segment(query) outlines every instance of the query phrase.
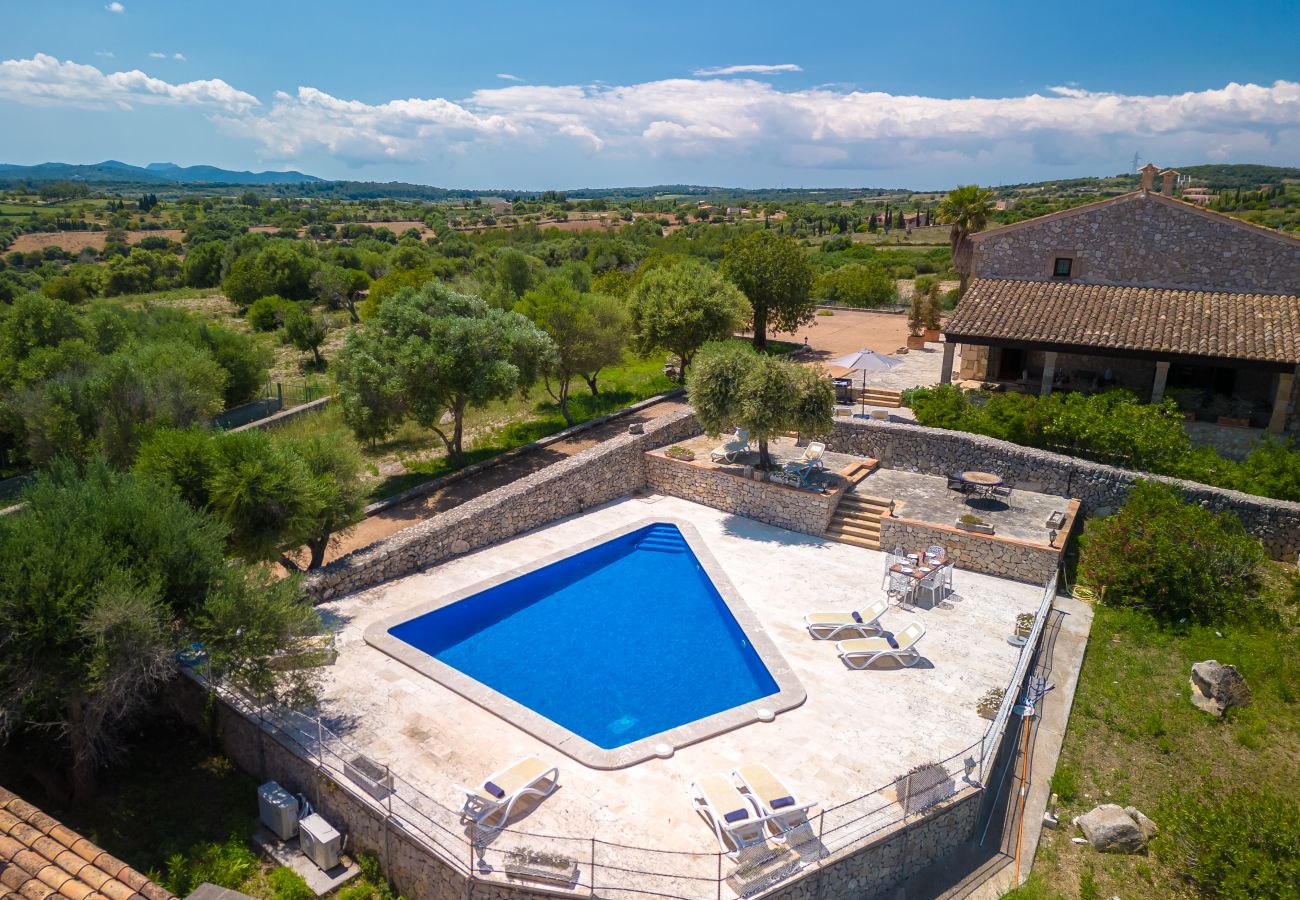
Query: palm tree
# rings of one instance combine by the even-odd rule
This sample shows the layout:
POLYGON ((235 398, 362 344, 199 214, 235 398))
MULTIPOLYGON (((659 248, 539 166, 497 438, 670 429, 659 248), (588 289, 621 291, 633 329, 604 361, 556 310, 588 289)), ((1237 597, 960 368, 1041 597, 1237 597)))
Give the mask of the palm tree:
POLYGON ((970 236, 987 227, 989 215, 993 208, 993 190, 981 188, 977 185, 965 185, 954 189, 937 206, 937 219, 941 224, 951 224, 950 239, 953 266, 959 275, 959 296, 964 296, 972 274, 973 243, 970 236))

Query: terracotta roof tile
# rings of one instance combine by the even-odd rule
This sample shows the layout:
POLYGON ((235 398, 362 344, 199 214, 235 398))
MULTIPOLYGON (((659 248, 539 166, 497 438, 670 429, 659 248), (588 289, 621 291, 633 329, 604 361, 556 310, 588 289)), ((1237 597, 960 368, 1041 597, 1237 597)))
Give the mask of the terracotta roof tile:
POLYGON ((1300 364, 1300 296, 1249 294, 1006 279, 975 279, 943 329, 955 343, 965 338, 1200 356, 1232 360, 1271 362, 1289 365, 1300 364))
POLYGON ((0 886, 0 899, 21 897, 26 900, 176 900, 171 894, 119 860, 5 789, 0 787, 0 886))

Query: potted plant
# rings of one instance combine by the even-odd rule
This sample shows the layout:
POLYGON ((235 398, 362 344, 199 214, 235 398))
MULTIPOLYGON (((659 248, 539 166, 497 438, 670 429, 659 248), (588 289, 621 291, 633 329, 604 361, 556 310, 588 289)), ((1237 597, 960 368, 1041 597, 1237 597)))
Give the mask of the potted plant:
POLYGON ((1195 421, 1198 409, 1202 406, 1203 394, 1201 390, 1193 388, 1171 388, 1166 392, 1166 396, 1173 400, 1184 417, 1184 421, 1191 422, 1195 421))
POLYGON ((914 293, 920 297, 922 304, 922 317, 924 328, 924 339, 928 342, 938 342, 940 338, 940 330, 942 315, 942 306, 940 295, 938 278, 933 275, 922 275, 916 279, 914 293))
POLYGON ((1254 409, 1254 404, 1250 401, 1243 398, 1231 398, 1228 403, 1228 415, 1219 417, 1218 423, 1229 427, 1246 428, 1250 426, 1250 419, 1254 409))
POLYGON ((906 348, 911 349, 923 349, 926 341, 924 335, 925 321, 924 300, 914 291, 912 297, 907 322, 909 334, 906 340, 906 348))
POLYGON ((566 856, 542 852, 525 847, 516 847, 506 853, 504 866, 507 876, 531 879, 569 886, 577 882, 578 876, 578 866, 576 861, 566 856))
POLYGON ((665 451, 665 455, 672 459, 689 462, 695 459, 694 451, 680 445, 675 445, 665 451))
POLYGON ((1005 696, 1005 689, 996 687, 987 691, 977 702, 976 711, 981 717, 992 720, 996 717, 1005 696))
POLYGON ((964 531, 988 535, 994 535, 994 526, 986 522, 973 514, 968 513, 961 516, 956 523, 956 528, 964 531))

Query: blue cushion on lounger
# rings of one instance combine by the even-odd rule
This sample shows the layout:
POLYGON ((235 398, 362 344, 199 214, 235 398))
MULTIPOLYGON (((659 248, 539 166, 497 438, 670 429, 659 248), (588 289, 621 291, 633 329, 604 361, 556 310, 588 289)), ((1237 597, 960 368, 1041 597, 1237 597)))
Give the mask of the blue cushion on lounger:
POLYGON ((770 808, 774 810, 794 805, 795 801, 793 797, 789 796, 786 796, 774 799, 769 804, 770 808))
POLYGON ((854 611, 850 614, 854 622, 860 624, 864 622, 859 612, 854 611))
POLYGON ((505 796, 505 791, 494 783, 490 781, 484 783, 484 790, 491 795, 499 799, 505 796))
POLYGON ((885 630, 882 635, 892 649, 898 649, 899 645, 897 642, 893 633, 885 630))
POLYGON ((733 823, 747 819, 749 815, 748 811, 744 809, 739 809, 726 813, 724 816, 724 820, 729 823, 733 823))

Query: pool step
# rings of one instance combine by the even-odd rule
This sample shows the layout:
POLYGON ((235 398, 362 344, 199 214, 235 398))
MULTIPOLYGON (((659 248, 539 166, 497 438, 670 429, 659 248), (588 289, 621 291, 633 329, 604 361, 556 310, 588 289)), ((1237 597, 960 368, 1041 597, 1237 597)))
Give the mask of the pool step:
POLYGON ((687 550, 687 544, 680 535, 663 533, 661 534, 652 532, 640 540, 636 545, 635 549, 669 553, 679 553, 687 550))
POLYGON ((825 536, 836 541, 870 549, 880 550, 880 520, 889 513, 889 499, 852 492, 843 495, 825 532, 825 536))

